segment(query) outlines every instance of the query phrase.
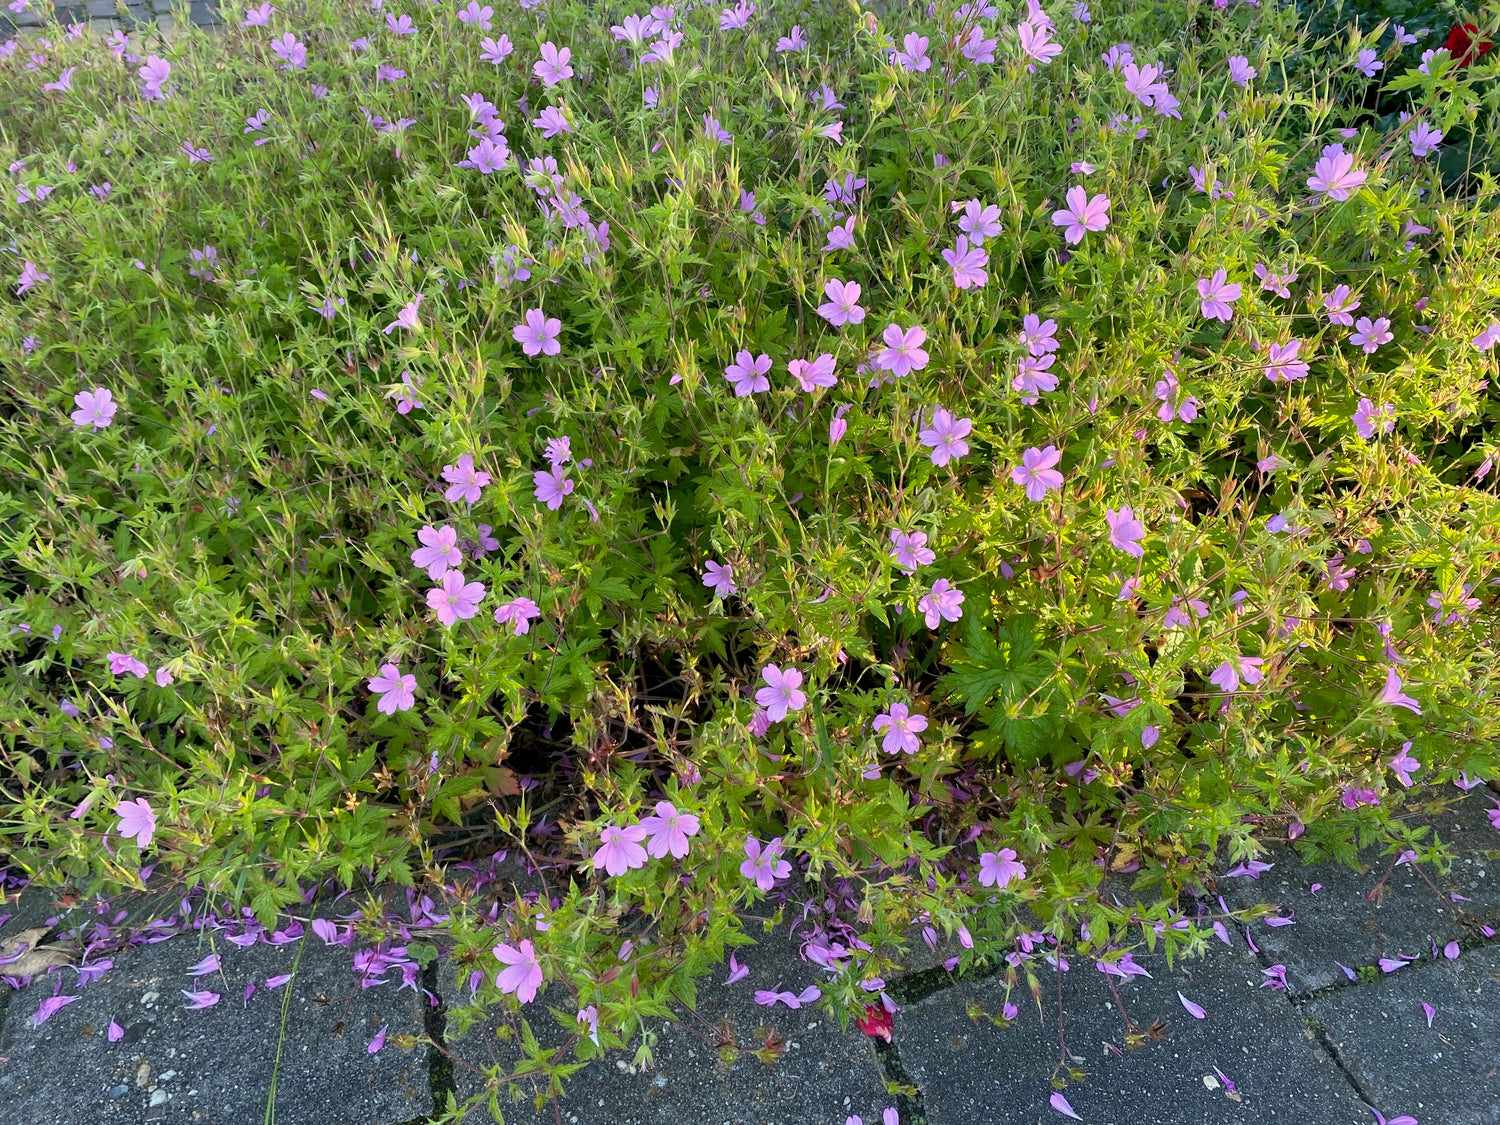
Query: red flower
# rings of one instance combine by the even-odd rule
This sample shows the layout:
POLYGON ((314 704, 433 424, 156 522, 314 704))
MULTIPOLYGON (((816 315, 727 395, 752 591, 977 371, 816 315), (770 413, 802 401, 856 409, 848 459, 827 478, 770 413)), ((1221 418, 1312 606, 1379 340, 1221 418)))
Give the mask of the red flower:
POLYGON ((894 1028, 893 1016, 880 1005, 867 1005, 863 1014, 855 1018, 857 1027, 868 1036, 881 1038, 888 1042, 892 1040, 894 1028))
POLYGON ((1474 39, 1480 35, 1477 26, 1471 23, 1454 25, 1443 45, 1449 52, 1459 66, 1467 66, 1477 58, 1489 52, 1493 46, 1493 41, 1482 37, 1476 44, 1474 39))

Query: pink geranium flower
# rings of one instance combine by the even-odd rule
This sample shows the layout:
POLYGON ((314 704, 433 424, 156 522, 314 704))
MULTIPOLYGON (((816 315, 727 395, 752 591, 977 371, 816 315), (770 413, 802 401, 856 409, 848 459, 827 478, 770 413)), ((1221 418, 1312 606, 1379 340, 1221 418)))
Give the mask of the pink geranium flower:
POLYGON ((1068 206, 1053 213, 1052 218, 1053 225, 1066 227, 1064 234, 1065 241, 1072 246, 1080 243, 1089 231, 1101 231, 1107 228, 1109 221, 1108 211, 1111 205, 1109 198, 1101 194, 1090 197, 1083 186, 1074 186, 1067 191, 1065 199, 1068 206))
POLYGON ((1331 200, 1346 201, 1350 193, 1365 183, 1368 174, 1354 169, 1355 156, 1345 152, 1341 144, 1334 144, 1325 147, 1314 167, 1313 175, 1308 178, 1307 186, 1316 192, 1325 193, 1331 200))
POLYGON ((138 847, 143 849, 149 845, 157 825, 156 815, 149 802, 144 798, 139 798, 132 801, 122 801, 115 809, 115 813, 120 818, 115 830, 123 839, 135 839, 138 847))
POLYGON ((549 318, 541 308, 535 308, 525 312, 523 323, 513 327, 513 338, 522 345, 523 352, 528 356, 559 354, 561 322, 558 318, 549 318))
POLYGON ((797 668, 789 667, 784 670, 773 664, 768 664, 762 670, 762 676, 766 686, 757 690, 755 698, 758 705, 765 709, 771 722, 781 722, 790 711, 798 711, 807 704, 806 694, 800 690, 803 679, 802 673, 797 668))
POLYGON ((368 689, 380 696, 376 709, 383 714, 390 714, 411 709, 414 705, 417 682, 415 675, 401 673, 398 664, 386 663, 381 666, 378 675, 368 680, 368 689))
POLYGON ((854 282, 844 282, 838 279, 832 279, 826 283, 824 291, 828 301, 818 307, 818 314, 836 327, 862 323, 866 312, 858 303, 861 293, 861 286, 854 282))
POLYGON ((444 574, 440 585, 428 591, 427 600, 429 607, 433 609, 440 623, 445 627, 450 627, 459 620, 472 618, 476 615, 478 606, 485 596, 485 586, 479 582, 466 582, 461 570, 449 570, 444 574))
POLYGON ((647 861, 647 851, 640 843, 646 839, 647 830, 639 824, 624 827, 610 826, 601 831, 601 845, 591 858, 595 871, 602 869, 611 876, 618 877, 635 868, 643 867, 647 861))
POLYGON ((431 526, 426 526, 418 531, 418 540, 423 545, 411 553, 411 561, 417 566, 427 570, 429 578, 435 581, 441 578, 448 569, 462 567, 463 555, 457 545, 457 531, 451 527, 435 528, 431 526))
POLYGON ((763 847, 755 837, 746 837, 744 848, 747 859, 740 864, 740 872, 746 878, 754 881, 759 889, 768 892, 774 888, 776 880, 790 875, 791 867, 788 861, 781 859, 782 845, 780 837, 774 838, 763 847))
POLYGON ((983 886, 993 886, 997 889, 1003 889, 1013 882, 1024 880, 1026 873, 1026 866, 1018 860, 1016 850, 1009 848, 1002 848, 997 852, 985 852, 980 857, 980 868, 978 880, 983 886))
POLYGON ((497 960, 507 966, 497 975, 496 985, 502 992, 515 995, 518 1001, 524 1004, 533 1000, 545 978, 531 941, 523 939, 517 948, 503 943, 492 950, 497 960))
POLYGON ((650 856, 660 858, 670 855, 679 858, 685 857, 689 850, 688 839, 699 831, 700 823, 699 818, 693 814, 679 811, 671 802, 663 801, 656 804, 654 815, 643 818, 639 826, 649 837, 646 848, 650 856))
POLYGON ((1201 315, 1207 319, 1215 319, 1227 322, 1232 318, 1233 312, 1231 303, 1239 299, 1242 292, 1240 284, 1227 282, 1226 272, 1220 268, 1209 278, 1202 278, 1197 281, 1197 289, 1201 299, 1201 315))
POLYGON ((890 372, 893 376, 902 377, 914 371, 925 369, 929 361, 929 353, 921 347, 927 337, 925 329, 917 325, 903 331, 896 323, 887 326, 881 336, 885 347, 874 355, 874 367, 890 372))
POLYGON ((896 753, 915 754, 920 747, 919 733, 928 728, 928 721, 925 715, 911 713, 907 705, 902 703, 893 703, 887 710, 875 718, 873 725, 875 732, 885 731, 881 746, 886 753, 896 753))
POLYGON ((1063 474, 1054 467, 1060 463, 1061 452, 1049 444, 1045 449, 1029 448, 1023 452, 1022 463, 1012 468, 1012 478, 1014 482, 1025 487, 1027 498, 1034 502, 1042 501, 1049 490, 1060 489, 1064 482, 1063 474))

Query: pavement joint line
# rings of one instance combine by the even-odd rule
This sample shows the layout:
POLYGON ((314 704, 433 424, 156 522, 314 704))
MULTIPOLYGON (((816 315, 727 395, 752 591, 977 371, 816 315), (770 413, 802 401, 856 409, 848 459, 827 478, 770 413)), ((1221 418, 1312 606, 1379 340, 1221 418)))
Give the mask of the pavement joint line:
POLYGON ((431 994, 440 997, 437 1007, 429 1006, 424 1014, 424 1031, 433 1042, 428 1051, 428 1077, 434 1115, 441 1115, 446 1111, 449 1099, 456 1094, 452 1062, 446 1051, 446 1009, 439 992, 439 961, 435 959, 422 969, 422 986, 431 994))
POLYGON ((1378 1104, 1378 1100, 1363 1084, 1355 1074, 1346 1064, 1342 1055, 1325 1029, 1319 1024, 1307 1024, 1312 1031, 1316 1042, 1327 1054, 1333 1064, 1355 1092, 1356 1096, 1368 1106, 1378 1104))
POLYGON ((895 1097, 901 1122, 905 1125, 927 1125, 928 1120, 922 1088, 911 1078, 902 1061, 898 1047, 893 1037, 889 1042, 876 1038, 870 1039, 881 1076, 886 1083, 888 1091, 895 1097))

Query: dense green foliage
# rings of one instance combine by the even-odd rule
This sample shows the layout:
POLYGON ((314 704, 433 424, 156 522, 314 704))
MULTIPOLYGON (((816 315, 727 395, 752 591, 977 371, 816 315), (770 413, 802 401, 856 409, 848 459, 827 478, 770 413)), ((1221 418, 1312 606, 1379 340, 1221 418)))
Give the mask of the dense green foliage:
POLYGON ((0 432, 5 850, 28 873, 92 887, 136 881, 142 861, 270 916, 312 878, 421 880, 439 842, 515 848, 566 869, 548 896, 453 919, 457 958, 487 972, 475 1004, 498 1001, 492 945, 533 941, 556 1011, 596 1006, 603 1045, 626 1043, 725 948, 763 892, 745 848, 777 837, 826 939, 845 947, 824 999, 847 1013, 919 920, 993 955, 1023 929, 1043 929, 1095 957, 1137 941, 1201 944, 1204 930, 1160 928, 1217 863, 1253 856, 1257 833, 1345 856, 1361 832, 1444 857, 1392 818, 1406 776, 1420 784, 1497 774, 1495 364, 1487 327, 1500 318, 1494 63, 1462 66, 1381 26, 1308 35, 1294 6, 1100 3, 1087 14, 1051 11, 1059 54, 1044 61, 1035 12, 763 6, 739 29, 715 7, 676 12, 670 62, 611 34, 627 12, 564 0, 497 7, 488 31, 445 4, 401 12, 320 1, 156 47, 53 35, 0 58, 0 152, 12 171, 1 214, 0 432), (663 799, 699 819, 686 856, 657 855, 613 878, 590 866, 605 828, 633 826, 663 799), (456 531, 464 581, 484 584, 476 614, 445 626, 429 605, 430 571, 410 560, 423 527, 456 531), (755 718, 765 667, 798 670, 805 701, 774 723, 755 718), (1159 906, 1135 915, 1094 895, 1107 870, 1131 872, 1159 906), (381 710, 367 683, 388 663, 415 677, 414 706, 381 710), (1076 187, 1110 205, 1075 241, 1054 218, 1076 187), (820 311, 829 281, 858 283, 864 319, 838 326, 820 311), (117 833, 119 802, 146 798, 157 820, 145 850, 117 833), (770 357, 766 388, 738 396, 727 372, 740 352, 770 357), (472 504, 444 497, 463 455, 490 478, 472 504), (533 309, 561 322, 557 352, 521 346, 533 309), (828 354, 836 382, 805 392, 787 364, 828 354), (535 71, 543 42, 571 49, 570 74, 550 86, 535 71), (887 325, 924 330, 922 363, 890 352, 887 325), (899 751, 896 704, 927 718, 912 754, 899 751), (1050 446, 1062 487, 1017 483, 1050 446), (940 461, 937 407, 966 449, 940 461), (106 426, 89 422, 96 387, 119 406, 106 426), (1241 294, 1210 318, 1216 271, 1241 294), (798 21, 809 45, 777 52, 798 21))

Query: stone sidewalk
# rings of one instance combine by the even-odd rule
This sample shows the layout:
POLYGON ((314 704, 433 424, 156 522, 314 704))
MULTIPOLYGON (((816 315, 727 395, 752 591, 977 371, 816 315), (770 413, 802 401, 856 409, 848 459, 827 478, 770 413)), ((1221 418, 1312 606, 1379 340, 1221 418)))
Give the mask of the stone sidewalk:
MULTIPOLYGON (((1041 1003, 1021 989, 1007 996, 1002 975, 959 980, 930 969, 887 982, 900 1007, 890 1044, 840 1027, 818 1008, 760 1007, 754 989, 802 989, 823 976, 783 937, 737 951, 751 976, 726 987, 723 972, 701 982, 698 1011, 661 1027, 651 1070, 632 1068, 625 1057, 592 1063, 574 1077, 561 1104, 503 1103, 505 1122, 543 1125, 844 1125, 855 1116, 865 1125, 1029 1125, 1065 1121, 1063 1106, 1091 1125, 1203 1125, 1269 1123, 1364 1125, 1405 1115, 1425 1125, 1500 1125, 1500 836, 1484 815, 1493 802, 1481 789, 1426 819, 1453 857, 1448 876, 1371 853, 1359 873, 1332 864, 1306 865, 1274 846, 1259 877, 1221 877, 1218 890, 1233 909, 1268 902, 1291 924, 1235 926, 1205 957, 1168 967, 1159 957, 1137 953, 1139 972, 1118 980, 1078 957, 1061 973, 1040 960, 1041 1003), (1054 1074, 1073 1078, 1052 1102, 1054 1074)), ((220 928, 212 945, 191 930, 112 954, 109 969, 58 968, 17 991, 0 984, 0 1120, 42 1125, 160 1122, 304 1125, 418 1125, 448 1101, 482 1091, 482 1067, 514 1062, 514 1050, 482 1025, 461 1038, 446 1027, 444 1001, 457 999, 460 982, 444 960, 363 962, 347 938, 350 900, 306 910, 279 931, 254 937, 220 928), (211 989, 220 999, 200 1011, 187 993, 211 989)), ((96 915, 60 912, 46 896, 30 891, 0 909, 0 949, 18 933, 45 928, 52 940, 96 915)), ((482 1105, 467 1120, 490 1121, 482 1105)))

